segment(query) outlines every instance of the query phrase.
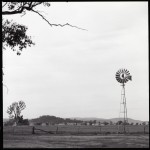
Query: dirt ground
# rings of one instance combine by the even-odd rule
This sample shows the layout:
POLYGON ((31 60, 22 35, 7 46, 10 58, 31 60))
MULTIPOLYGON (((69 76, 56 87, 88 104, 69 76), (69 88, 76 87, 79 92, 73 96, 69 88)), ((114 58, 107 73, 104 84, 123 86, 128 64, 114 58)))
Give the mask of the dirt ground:
POLYGON ((78 136, 72 135, 74 136, 68 135, 70 136, 56 135, 12 135, 6 134, 8 135, 3 135, 3 147, 6 148, 149 148, 149 134, 147 135, 109 135, 101 136, 103 135, 91 136, 78 136))

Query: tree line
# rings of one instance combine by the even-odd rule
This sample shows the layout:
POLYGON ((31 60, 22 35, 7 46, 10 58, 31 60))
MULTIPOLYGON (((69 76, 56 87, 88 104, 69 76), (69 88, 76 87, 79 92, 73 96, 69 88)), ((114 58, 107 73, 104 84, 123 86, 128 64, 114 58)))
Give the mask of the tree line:
MULTIPOLYGON (((77 125, 79 123, 83 125, 99 125, 99 126, 103 124, 104 125, 124 125, 124 122, 120 120, 118 122, 106 121, 101 122, 96 120, 92 120, 86 121, 74 119, 66 118, 66 119, 54 116, 44 115, 37 118, 33 119, 30 120, 30 123, 31 122, 38 125, 41 125, 42 123, 51 124, 53 125, 62 123, 67 125, 67 123, 73 123, 77 125)), ((5 125, 13 125, 15 123, 17 125, 29 125, 29 120, 28 119, 23 119, 23 115, 21 115, 21 113, 26 107, 26 105, 24 101, 21 100, 17 102, 13 102, 7 109, 7 112, 9 116, 9 120, 10 119, 5 125)), ((147 125, 146 124, 146 122, 139 123, 135 123, 135 124, 132 122, 131 123, 125 122, 125 125, 147 125)), ((147 124, 148 125, 149 125, 149 121, 147 124)))

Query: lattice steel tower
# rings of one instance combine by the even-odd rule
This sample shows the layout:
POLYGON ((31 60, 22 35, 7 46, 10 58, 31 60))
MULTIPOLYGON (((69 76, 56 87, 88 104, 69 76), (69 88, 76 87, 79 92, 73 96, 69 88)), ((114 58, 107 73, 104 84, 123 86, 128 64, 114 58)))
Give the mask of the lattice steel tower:
MULTIPOLYGON (((116 80, 120 83, 121 83, 122 88, 121 95, 121 101, 120 106, 119 119, 120 117, 120 113, 123 113, 123 120, 124 118, 123 125, 123 130, 124 134, 126 132, 125 129, 125 125, 128 123, 127 112, 126 98, 125 93, 125 83, 130 80, 132 80, 132 77, 127 69, 119 69, 116 73, 116 80), (121 109, 123 106, 123 110, 121 109)), ((119 130, 119 124, 118 126, 118 132, 119 130)))

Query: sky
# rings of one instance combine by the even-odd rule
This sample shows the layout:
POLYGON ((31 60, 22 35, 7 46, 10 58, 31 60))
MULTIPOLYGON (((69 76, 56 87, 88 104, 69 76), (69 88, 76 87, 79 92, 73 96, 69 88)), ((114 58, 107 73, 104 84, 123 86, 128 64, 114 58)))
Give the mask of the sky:
POLYGON ((21 112, 25 119, 36 118, 43 115, 48 115, 66 118, 77 117, 93 117, 109 119, 118 117, 120 112, 121 92, 122 86, 115 78, 115 74, 120 68, 124 68, 128 70, 132 76, 132 81, 128 81, 125 85, 128 117, 133 119, 145 121, 149 121, 149 98, 148 53, 148 2, 61 2, 51 2, 51 7, 38 6, 37 8, 40 12, 50 23, 63 24, 67 23, 87 30, 82 30, 68 26, 61 27, 49 26, 47 22, 42 19, 39 15, 32 12, 28 12, 23 16, 19 15, 7 16, 8 19, 13 19, 15 22, 28 26, 28 34, 36 45, 25 48, 19 57, 16 53, 9 49, 3 51, 3 64, 4 70, 3 83, 9 88, 3 87, 3 117, 8 119, 7 107, 13 103, 21 100, 25 102, 26 108, 21 112))

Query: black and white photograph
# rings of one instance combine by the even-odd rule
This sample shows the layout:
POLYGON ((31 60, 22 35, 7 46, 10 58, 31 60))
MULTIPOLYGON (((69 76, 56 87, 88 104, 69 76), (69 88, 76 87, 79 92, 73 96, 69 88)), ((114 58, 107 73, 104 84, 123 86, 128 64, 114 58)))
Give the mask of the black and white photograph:
POLYGON ((3 96, 2 105, 2 115, 3 123, 1 127, 3 135, 3 148, 105 148, 149 148, 149 41, 149 30, 148 1, 89 1, 35 2, 2 2, 2 92, 3 96))

